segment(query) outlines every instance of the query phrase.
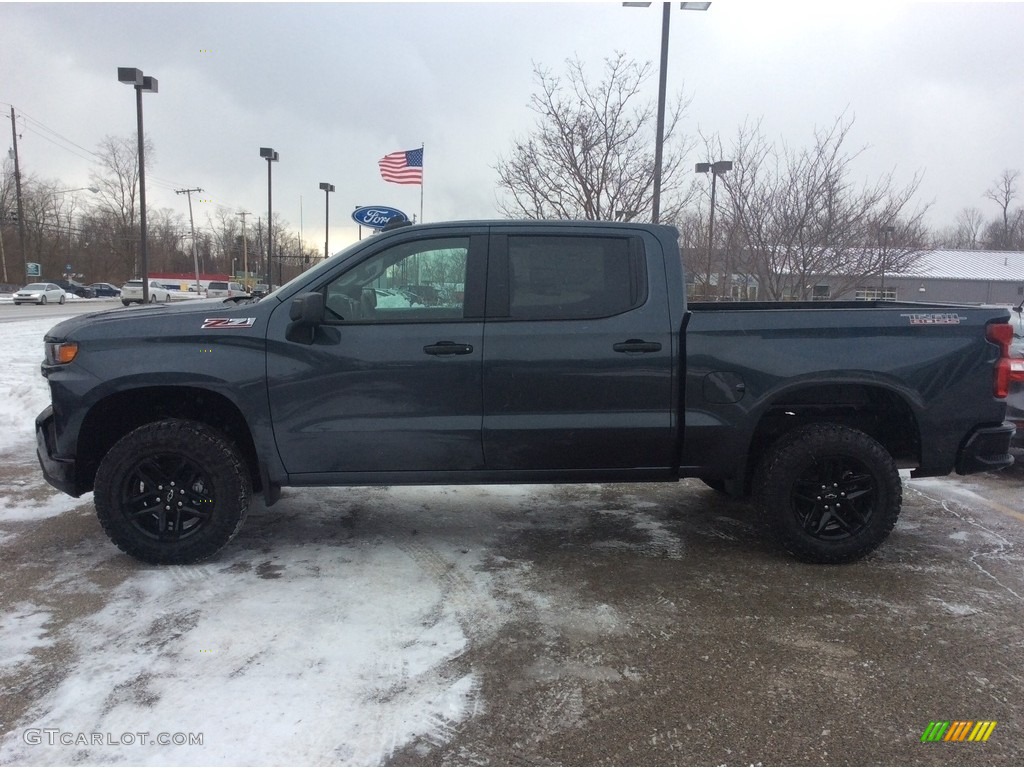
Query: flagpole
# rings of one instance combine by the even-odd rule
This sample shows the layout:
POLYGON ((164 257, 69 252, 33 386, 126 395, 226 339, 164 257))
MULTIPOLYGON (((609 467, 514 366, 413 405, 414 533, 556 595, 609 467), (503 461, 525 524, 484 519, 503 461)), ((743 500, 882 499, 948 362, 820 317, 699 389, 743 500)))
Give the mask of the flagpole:
MULTIPOLYGON (((420 223, 423 223, 423 203, 424 195, 423 188, 424 184, 423 179, 424 174, 421 172, 421 180, 420 187, 421 185, 420 208, 420 223)), ((424 164, 425 162, 425 152, 423 152, 425 144, 421 142, 421 156, 423 159, 424 164)))

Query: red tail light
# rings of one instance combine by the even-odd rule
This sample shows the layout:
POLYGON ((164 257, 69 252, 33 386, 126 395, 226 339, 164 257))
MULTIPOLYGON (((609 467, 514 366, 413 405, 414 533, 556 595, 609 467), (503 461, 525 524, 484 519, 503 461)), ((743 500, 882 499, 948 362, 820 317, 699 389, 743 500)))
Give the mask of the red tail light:
POLYGON ((1024 381, 1024 359, 1013 360, 1009 356, 1009 348, 1013 338, 1013 327, 1007 323, 990 323, 986 329, 986 336, 987 340, 1000 346, 1000 356, 995 366, 994 373, 993 395, 998 398, 1005 398, 1008 394, 1011 381, 1024 381))

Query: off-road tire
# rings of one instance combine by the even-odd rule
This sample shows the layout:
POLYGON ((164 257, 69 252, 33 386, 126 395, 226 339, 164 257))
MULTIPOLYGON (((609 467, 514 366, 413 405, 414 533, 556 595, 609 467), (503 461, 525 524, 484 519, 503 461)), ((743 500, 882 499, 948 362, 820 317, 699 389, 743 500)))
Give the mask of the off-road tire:
POLYGON ((243 524, 251 496, 251 479, 238 449, 226 436, 205 424, 181 419, 169 419, 139 426, 116 443, 101 461, 95 478, 94 501, 100 523, 111 540, 125 553, 150 564, 182 564, 196 562, 212 556, 231 541, 243 524))
POLYGON ((902 504, 902 485, 895 462, 883 446, 862 431, 835 424, 819 424, 799 428, 779 439, 766 453, 754 478, 754 490, 759 513, 779 545, 804 562, 834 564, 850 562, 861 558, 879 546, 887 537, 896 523, 902 504))

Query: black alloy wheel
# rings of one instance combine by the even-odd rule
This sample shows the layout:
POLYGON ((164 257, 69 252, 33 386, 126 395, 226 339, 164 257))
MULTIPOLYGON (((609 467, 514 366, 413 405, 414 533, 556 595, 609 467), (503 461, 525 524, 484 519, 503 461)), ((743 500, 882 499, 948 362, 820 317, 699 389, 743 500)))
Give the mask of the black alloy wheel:
POLYGON ((118 441, 103 459, 97 472, 94 495, 98 518, 111 540, 125 552, 143 561, 156 564, 178 564, 194 562, 212 556, 230 541, 241 527, 247 512, 251 491, 251 482, 243 460, 234 444, 224 435, 205 424, 176 418, 140 426, 118 441))
POLYGON ((783 437, 769 449, 755 478, 755 488, 759 510, 771 533, 781 546, 801 560, 817 563, 842 563, 857 560, 875 549, 887 538, 898 518, 902 501, 902 484, 894 461, 885 448, 867 434, 849 427, 827 423, 799 428, 783 437))

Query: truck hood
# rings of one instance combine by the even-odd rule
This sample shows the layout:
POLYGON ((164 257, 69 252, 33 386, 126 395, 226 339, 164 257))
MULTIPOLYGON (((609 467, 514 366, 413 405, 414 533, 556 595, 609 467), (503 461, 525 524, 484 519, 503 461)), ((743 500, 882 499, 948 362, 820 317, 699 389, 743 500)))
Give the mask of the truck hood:
POLYGON ((200 329, 208 318, 266 318, 279 303, 276 299, 263 299, 259 301, 223 299, 190 299, 180 303, 147 305, 136 307, 103 310, 70 317, 53 326, 45 335, 44 341, 61 341, 71 339, 133 337, 170 333, 189 334, 200 329))

